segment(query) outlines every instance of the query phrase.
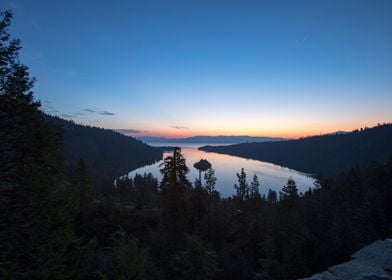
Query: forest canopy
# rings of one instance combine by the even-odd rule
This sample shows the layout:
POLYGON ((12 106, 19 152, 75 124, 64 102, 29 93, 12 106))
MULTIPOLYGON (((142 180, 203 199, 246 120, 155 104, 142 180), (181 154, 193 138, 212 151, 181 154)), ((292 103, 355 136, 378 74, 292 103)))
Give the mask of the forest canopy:
MULTIPOLYGON (((212 163, 205 165, 207 169, 200 168, 199 179, 192 183, 188 177, 189 168, 180 148, 175 148, 163 161, 160 167, 162 178, 160 182, 150 174, 139 174, 133 177, 121 176, 113 187, 112 175, 119 176, 130 163, 135 165, 152 161, 162 153, 138 141, 107 130, 78 126, 70 122, 46 116, 40 109, 40 103, 33 98, 34 79, 30 77, 28 68, 19 61, 20 41, 12 39, 8 31, 12 16, 10 12, 2 12, 0 22, 0 272, 0 279, 234 279, 295 279, 307 276, 348 259, 354 251, 376 240, 391 237, 392 211, 392 161, 366 163, 373 147, 376 159, 381 156, 377 148, 366 144, 377 138, 387 149, 391 141, 389 126, 383 126, 344 137, 328 138, 337 147, 347 147, 344 139, 353 139, 362 143, 354 149, 366 146, 364 166, 354 167, 333 176, 319 176, 317 185, 303 194, 299 193, 296 182, 289 177, 279 194, 269 189, 267 197, 261 196, 260 188, 269 188, 261 183, 262 179, 242 168, 238 170, 237 181, 232 183, 235 195, 223 199, 215 187, 217 179, 212 163), (102 188, 94 189, 94 181, 102 174, 110 174, 109 180, 101 180, 102 188), (107 155, 103 148, 108 148, 114 155, 107 155), (108 157, 100 164, 103 157, 108 157)), ((289 142, 257 144, 274 149, 285 144, 298 145, 297 153, 302 150, 302 145, 323 142, 326 138, 312 138, 289 142)), ((307 155, 295 159, 308 167, 307 155)), ((353 161, 341 154, 344 168, 353 161)), ((298 154, 286 153, 285 161, 289 162, 298 154)))
POLYGON ((280 141, 260 143, 248 143, 226 146, 205 146, 200 148, 201 150, 211 152, 228 154, 241 157, 270 162, 304 172, 315 174, 323 173, 336 175, 342 171, 346 171, 355 166, 366 167, 373 161, 384 163, 392 157, 392 124, 381 124, 371 128, 359 129, 349 133, 341 133, 308 137, 296 140, 280 141))

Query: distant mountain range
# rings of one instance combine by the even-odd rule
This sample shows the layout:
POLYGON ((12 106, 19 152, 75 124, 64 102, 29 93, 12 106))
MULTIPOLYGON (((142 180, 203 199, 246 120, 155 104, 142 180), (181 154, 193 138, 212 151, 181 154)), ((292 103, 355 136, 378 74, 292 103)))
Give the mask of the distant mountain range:
POLYGON ((198 149, 203 151, 227 154, 241 157, 269 162, 301 171, 316 174, 320 172, 328 174, 336 174, 354 166, 365 167, 373 161, 384 162, 392 157, 392 124, 383 124, 375 127, 357 130, 348 133, 339 131, 334 133, 324 135, 308 137, 295 140, 269 142, 263 143, 247 143, 225 146, 205 146, 198 149))
POLYGON ((187 143, 192 144, 196 143, 201 144, 231 144, 261 142, 265 142, 287 140, 283 138, 266 137, 240 136, 225 136, 219 135, 221 136, 196 136, 184 138, 176 138, 154 137, 146 136, 137 138, 140 140, 147 143, 187 143))

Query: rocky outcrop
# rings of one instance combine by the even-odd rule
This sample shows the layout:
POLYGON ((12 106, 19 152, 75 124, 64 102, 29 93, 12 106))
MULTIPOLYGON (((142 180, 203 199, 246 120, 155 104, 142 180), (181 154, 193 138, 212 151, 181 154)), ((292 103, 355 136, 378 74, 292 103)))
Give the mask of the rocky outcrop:
POLYGON ((361 249, 352 255, 352 260, 329 268, 329 269, 319 274, 316 274, 308 278, 304 278, 303 280, 357 280, 383 280, 392 279, 392 239, 386 239, 377 241, 361 249))

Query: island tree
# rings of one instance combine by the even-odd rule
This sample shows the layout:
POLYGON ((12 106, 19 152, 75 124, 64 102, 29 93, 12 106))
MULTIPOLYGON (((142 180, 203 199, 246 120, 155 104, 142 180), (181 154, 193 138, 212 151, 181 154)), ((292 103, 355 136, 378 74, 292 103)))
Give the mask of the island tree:
POLYGON ((212 167, 211 163, 205 159, 201 159, 201 160, 195 163, 194 166, 198 171, 199 169, 199 181, 200 185, 202 184, 201 179, 201 172, 205 172, 212 167))

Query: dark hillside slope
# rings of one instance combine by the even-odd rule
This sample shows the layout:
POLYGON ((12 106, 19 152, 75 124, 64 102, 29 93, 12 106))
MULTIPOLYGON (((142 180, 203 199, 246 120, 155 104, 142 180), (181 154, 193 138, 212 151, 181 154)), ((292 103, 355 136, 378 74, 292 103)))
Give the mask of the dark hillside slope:
POLYGON ((127 172, 147 164, 150 164, 162 158, 162 150, 151 147, 134 138, 122 135, 111 130, 94 127, 80 125, 57 117, 47 116, 47 120, 52 123, 63 128, 64 132, 63 139, 62 154, 64 158, 66 172, 72 175, 80 158, 83 158, 87 165, 90 176, 95 188, 102 190, 108 189, 115 178, 127 172))
POLYGON ((295 169, 301 171, 311 173, 316 173, 323 172, 329 174, 336 174, 354 166, 366 166, 373 161, 383 162, 392 156, 392 124, 385 124, 371 128, 363 129, 344 134, 316 136, 295 140, 260 143, 248 143, 226 146, 206 146, 199 149, 210 152, 222 153, 247 158, 265 161, 295 169))

